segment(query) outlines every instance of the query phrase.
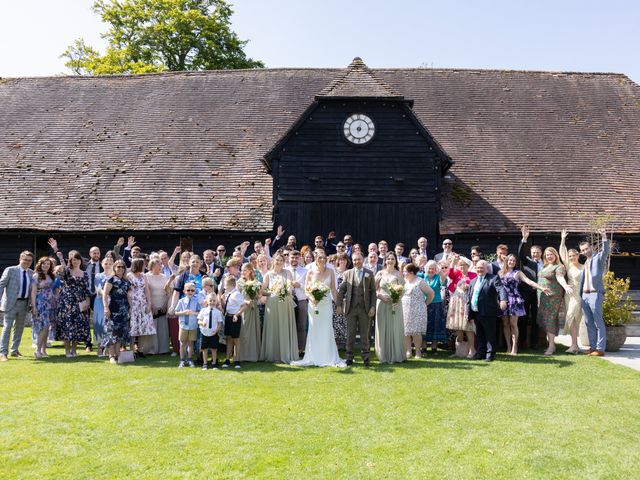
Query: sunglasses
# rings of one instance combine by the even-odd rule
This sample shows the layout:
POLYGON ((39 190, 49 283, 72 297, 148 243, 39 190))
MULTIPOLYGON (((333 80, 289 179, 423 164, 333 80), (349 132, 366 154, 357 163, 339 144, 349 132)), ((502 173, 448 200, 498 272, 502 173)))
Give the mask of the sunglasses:
POLYGON ((125 267, 120 265, 118 266, 116 266, 115 269, 125 269, 125 267))
POLYGON ((451 246, 453 244, 451 243, 444 243, 443 245, 447 246, 451 246))
POLYGON ((187 289, 184 291, 189 292, 195 292, 195 289, 187 289))

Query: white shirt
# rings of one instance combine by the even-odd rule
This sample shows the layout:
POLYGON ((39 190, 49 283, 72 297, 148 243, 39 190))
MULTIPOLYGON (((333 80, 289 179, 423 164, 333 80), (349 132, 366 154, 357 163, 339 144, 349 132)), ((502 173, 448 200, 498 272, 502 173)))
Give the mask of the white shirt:
POLYGON ((226 304, 226 315, 235 315, 239 311, 242 306, 244 302, 244 298, 237 288, 234 288, 232 291, 224 295, 224 300, 223 309, 226 304))
POLYGON ((293 282, 298 282, 300 285, 300 287, 293 289, 297 300, 308 300, 305 290, 306 282, 306 276, 309 269, 299 265, 295 268, 290 266, 285 268, 292 273, 293 282))
POLYGON ((199 312, 197 317, 199 321, 204 319, 207 323, 205 327, 201 325, 199 328, 203 336, 211 337, 218 329, 220 324, 223 322, 222 313, 216 308, 205 307, 199 312))

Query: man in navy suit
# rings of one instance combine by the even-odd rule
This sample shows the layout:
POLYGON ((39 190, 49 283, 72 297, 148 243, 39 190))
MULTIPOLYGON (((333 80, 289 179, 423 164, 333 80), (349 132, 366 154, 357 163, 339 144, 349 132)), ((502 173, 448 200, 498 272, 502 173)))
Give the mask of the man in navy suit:
POLYGON ((486 261, 481 260, 476 263, 476 272, 478 276, 471 281, 469 289, 469 299, 467 305, 468 318, 474 322, 476 327, 477 353, 473 359, 479 360, 493 361, 496 353, 496 331, 497 317, 501 316, 501 311, 507 308, 508 295, 498 275, 488 273, 488 265, 486 261))
POLYGON ((580 252, 587 257, 581 278, 580 291, 582 302, 582 308, 589 339, 590 348, 586 353, 592 356, 604 356, 606 344, 606 329, 603 319, 603 301, 605 292, 603 278, 607 268, 607 261, 610 250, 605 228, 598 232, 602 237, 602 248, 600 252, 594 254, 592 246, 587 240, 580 243, 580 252))

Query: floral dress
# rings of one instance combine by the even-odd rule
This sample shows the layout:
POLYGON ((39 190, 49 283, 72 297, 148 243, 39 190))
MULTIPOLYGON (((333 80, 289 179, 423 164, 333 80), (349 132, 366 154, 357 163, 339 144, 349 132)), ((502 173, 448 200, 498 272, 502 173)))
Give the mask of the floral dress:
POLYGON ((118 276, 113 276, 105 282, 111 284, 111 289, 109 293, 109 303, 110 317, 105 319, 105 331, 101 346, 104 347, 118 343, 123 345, 130 342, 130 324, 128 292, 131 286, 128 280, 119 278, 118 276))
POLYGON ((56 332, 57 340, 62 340, 74 342, 90 342, 90 327, 88 314, 88 310, 83 313, 80 309, 80 302, 84 301, 91 296, 88 279, 86 273, 81 277, 76 277, 71 274, 69 268, 66 268, 60 278, 61 285, 57 313, 57 321, 56 332))
POLYGON ((402 298, 402 309, 404 317, 404 335, 425 335, 427 328, 427 307, 424 294, 419 286, 423 280, 417 278, 414 282, 410 282, 405 283, 405 289, 402 298))
POLYGON ((32 325, 33 333, 37 335, 44 329, 55 323, 57 308, 57 302, 55 297, 54 286, 55 281, 48 276, 44 280, 39 279, 38 273, 33 275, 33 282, 36 286, 36 297, 35 304, 36 314, 32 319, 32 325))
POLYGON ((514 269, 503 276, 500 275, 501 280, 508 296, 507 309, 502 311, 502 314, 506 316, 514 316, 521 317, 526 315, 524 304, 524 300, 519 290, 520 280, 518 275, 519 271, 514 269))
MULTIPOLYGON (((346 318, 343 314, 339 315, 336 312, 336 305, 334 301, 333 306, 333 325, 335 340, 338 348, 346 348, 347 332, 347 323, 346 318)), ((337 287, 339 289, 341 284, 343 281, 343 273, 336 271, 337 287)))
POLYGON ((128 273, 127 279, 131 285, 132 291, 132 297, 130 325, 130 337, 152 335, 156 335, 156 329, 152 314, 147 311, 147 299, 145 295, 145 287, 146 277, 143 275, 137 276, 132 273, 128 273))
POLYGON ((544 328, 547 333, 551 333, 557 335, 559 331, 559 313, 563 306, 564 296, 564 290, 557 280, 556 273, 562 276, 566 276, 566 269, 563 265, 557 264, 548 264, 538 274, 538 283, 541 287, 550 289, 551 293, 550 295, 541 294, 538 290, 538 295, 539 303, 537 321, 538 325, 544 328))

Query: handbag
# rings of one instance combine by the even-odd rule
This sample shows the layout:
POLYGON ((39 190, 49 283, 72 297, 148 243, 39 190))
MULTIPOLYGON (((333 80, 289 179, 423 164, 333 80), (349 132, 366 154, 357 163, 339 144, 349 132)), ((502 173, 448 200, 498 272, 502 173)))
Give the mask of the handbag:
POLYGON ((131 350, 124 350, 126 351, 121 351, 118 356, 118 361, 117 359, 118 364, 131 363, 135 361, 135 356, 133 351, 131 350))
POLYGON ((89 310, 90 305, 90 301, 87 299, 86 299, 78 303, 80 311, 84 313, 85 312, 89 310))
POLYGON ((456 341, 455 350, 455 356, 463 358, 467 357, 470 351, 470 343, 467 341, 456 341))

